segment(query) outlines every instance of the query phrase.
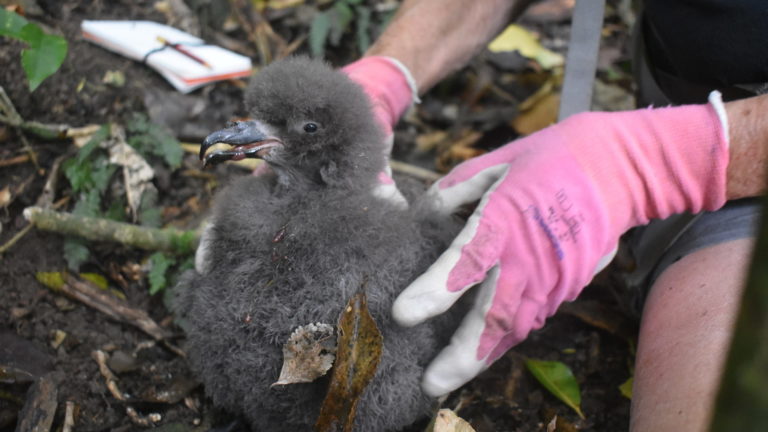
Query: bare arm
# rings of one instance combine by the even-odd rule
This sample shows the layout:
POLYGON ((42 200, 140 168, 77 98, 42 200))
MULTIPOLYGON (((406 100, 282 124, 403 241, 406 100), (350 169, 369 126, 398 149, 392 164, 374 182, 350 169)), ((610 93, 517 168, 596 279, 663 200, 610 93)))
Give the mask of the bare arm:
POLYGON ((760 195, 765 192, 768 174, 768 121, 765 116, 768 111, 768 95, 764 95, 747 99, 726 103, 725 107, 729 123, 730 159, 727 171, 727 199, 735 199, 760 195))
POLYGON ((426 91, 447 75, 461 67, 496 35, 509 21, 515 8, 530 2, 526 0, 478 0, 469 2, 465 0, 405 0, 388 28, 368 51, 365 55, 380 55, 393 57, 401 61, 411 72, 421 93, 426 91))

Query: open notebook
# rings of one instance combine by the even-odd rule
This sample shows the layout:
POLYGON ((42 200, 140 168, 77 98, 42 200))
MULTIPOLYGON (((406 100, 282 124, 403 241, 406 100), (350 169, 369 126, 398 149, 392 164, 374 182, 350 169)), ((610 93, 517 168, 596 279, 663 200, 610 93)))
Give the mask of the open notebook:
POLYGON ((216 81, 249 76, 251 72, 251 62, 249 58, 214 45, 207 44, 202 40, 187 33, 166 25, 149 21, 94 21, 84 20, 81 25, 82 34, 85 39, 130 58, 144 62, 159 72, 179 91, 187 93, 205 84, 216 81))

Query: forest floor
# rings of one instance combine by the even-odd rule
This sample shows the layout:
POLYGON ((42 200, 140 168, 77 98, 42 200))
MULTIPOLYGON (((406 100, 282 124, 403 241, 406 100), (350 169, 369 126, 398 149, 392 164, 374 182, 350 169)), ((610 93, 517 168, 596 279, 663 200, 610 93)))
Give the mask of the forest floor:
MULTIPOLYGON (((21 409, 34 396, 29 386, 44 376, 54 385, 53 430, 61 430, 67 413, 72 414, 75 431, 125 431, 152 428, 164 431, 205 431, 212 425, 226 423, 226 413, 216 413, 176 347, 183 347, 183 335, 164 304, 164 295, 189 257, 167 257, 169 287, 151 296, 148 275, 153 264, 149 252, 114 243, 72 241, 59 234, 31 229, 0 255, 0 369, 0 431, 13 431, 18 419, 30 414, 21 409), (167 337, 160 342, 136 327, 45 287, 35 275, 71 270, 77 264, 77 272, 102 275, 112 293, 153 319, 167 337), (110 384, 131 397, 119 401, 107 386, 105 368, 117 376, 110 384), (88 250, 76 264, 73 250, 88 250), (99 365, 100 352, 105 355, 105 365, 99 365)), ((23 43, 2 39, 0 83, 24 120, 77 127, 109 124, 125 126, 130 139, 155 128, 183 142, 199 143, 204 136, 245 112, 241 101, 245 81, 221 82, 183 96, 149 68, 83 40, 79 26, 84 19, 148 19, 200 32, 205 39, 252 57, 256 66, 290 52, 308 53, 310 43, 325 45, 325 57, 336 66, 358 58, 365 42, 355 35, 361 30, 375 36, 400 2, 347 1, 354 13, 349 25, 333 23, 328 41, 317 41, 308 28, 317 15, 335 7, 332 1, 264 1, 269 7, 259 14, 248 1, 213 2, 187 1, 190 11, 174 8, 178 1, 131 0, 109 1, 41 0, 16 2, 3 0, 0 5, 23 3, 28 19, 67 39, 70 50, 61 69, 30 94, 19 60, 23 43), (360 24, 367 13, 370 22, 360 24)), ((448 397, 442 405, 455 411, 478 431, 626 431, 630 402, 618 388, 632 376, 636 319, 624 300, 628 295, 615 269, 597 279, 582 296, 472 382, 448 397), (526 357, 567 363, 579 383, 584 420, 543 388, 525 368, 526 357)), ((395 159, 438 172, 551 122, 557 107, 557 73, 517 54, 486 52, 430 92, 396 129, 395 159)), ((57 179, 52 200, 60 211, 75 211, 83 197, 54 165, 76 156, 78 149, 71 139, 45 139, 0 123, 0 246, 28 229, 22 210, 38 203, 52 172, 57 179)), ((169 165, 158 155, 148 156, 157 190, 154 219, 160 225, 194 230, 203 218, 217 189, 231 178, 248 172, 230 163, 203 171, 195 154, 185 152, 178 166, 169 165)), ((632 108, 627 45, 631 14, 620 7, 627 2, 611 1, 603 34, 595 107, 610 110, 632 108)), ((519 22, 553 52, 565 53, 572 0, 542 1, 519 22)), ((116 208, 127 221, 120 170, 112 170, 96 206, 103 214, 116 208)))

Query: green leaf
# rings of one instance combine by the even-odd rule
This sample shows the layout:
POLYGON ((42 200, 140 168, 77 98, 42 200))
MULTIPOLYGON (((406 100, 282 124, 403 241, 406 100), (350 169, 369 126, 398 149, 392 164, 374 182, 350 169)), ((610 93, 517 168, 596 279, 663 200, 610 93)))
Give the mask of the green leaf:
POLYGON ((0 36, 6 36, 21 40, 20 31, 29 22, 24 18, 14 12, 5 10, 4 8, 0 7, 0 36))
POLYGON ((134 113, 131 117, 126 124, 126 129, 129 133, 134 134, 146 133, 149 129, 149 124, 148 117, 141 113, 134 113))
POLYGON ((90 189, 80 195, 78 201, 76 202, 72 213, 77 216, 96 217, 100 215, 101 198, 99 192, 93 189, 90 189))
POLYGON ((71 158, 64 162, 63 169, 65 176, 68 180, 74 193, 80 192, 87 187, 85 186, 92 182, 90 165, 78 163, 76 158, 71 158))
POLYGON ((156 138, 156 149, 155 154, 162 157, 168 166, 175 169, 178 168, 181 164, 184 152, 179 142, 176 138, 162 130, 158 129, 153 134, 156 138))
POLYGON ((77 271, 82 264, 89 258, 90 252, 83 241, 77 238, 71 237, 66 237, 64 243, 64 257, 67 262, 69 268, 74 271, 77 271))
POLYGON ((65 283, 64 278, 61 272, 37 272, 34 277, 41 283, 47 287, 54 291, 59 291, 65 283))
POLYGON ((130 136, 127 140, 128 144, 135 148, 146 159, 148 155, 152 155, 162 158, 168 166, 174 169, 180 167, 183 156, 183 149, 177 139, 162 126, 151 122, 144 114, 139 113, 135 113, 128 122, 126 126, 130 136))
POLYGON ((625 382, 618 387, 622 395, 631 400, 632 399, 633 383, 633 378, 631 375, 625 382))
POLYGON ((169 268, 176 262, 173 258, 166 255, 161 252, 156 252, 150 256, 149 260, 150 264, 150 270, 148 276, 150 287, 149 291, 150 295, 153 295, 165 288, 167 284, 166 274, 169 268))
POLYGON ((22 51, 22 65, 25 71, 29 84, 30 91, 34 91, 45 79, 57 71, 63 62, 67 52, 67 43, 65 39, 58 36, 45 34, 36 24, 28 23, 21 29, 19 33, 22 39, 26 41, 30 46, 22 51))
POLYGON ((158 197, 155 189, 147 189, 142 196, 139 208, 138 220, 140 225, 155 228, 161 227, 162 222, 162 216, 160 207, 157 204, 158 197))
POLYGON ((179 254, 194 254, 198 243, 198 239, 196 233, 193 231, 185 231, 176 235, 171 238, 171 249, 179 254))
POLYGON ((84 163, 99 146, 103 142, 110 136, 111 130, 109 123, 100 127, 91 137, 83 147, 79 149, 76 157, 77 163, 84 163))
POLYGON ((108 287, 108 281, 104 276, 97 273, 79 273, 79 276, 83 279, 89 281, 99 288, 105 291, 108 287))
POLYGON ((331 45, 338 46, 342 36, 349 26, 354 17, 354 13, 350 6, 343 2, 336 2, 333 8, 329 10, 331 17, 330 33, 328 39, 331 45))
POLYGON ((579 386, 574 377, 569 367, 563 363, 555 361, 547 361, 532 359, 526 359, 525 363, 527 368, 540 383, 555 396, 575 411, 582 419, 585 418, 580 408, 581 397, 579 386))
POLYGON ((320 58, 324 56, 325 45, 330 31, 331 23, 330 11, 324 11, 316 14, 310 26, 309 39, 310 50, 313 57, 320 58))
POLYGON ((106 218, 115 221, 122 222, 126 221, 125 202, 124 196, 120 196, 115 198, 110 204, 106 211, 102 214, 106 218))
MULTIPOLYGON (((99 148, 99 144, 109 137, 109 126, 104 124, 78 152, 76 156, 64 162, 63 166, 64 172, 74 192, 79 192, 93 188, 96 183, 93 172, 93 167, 91 163, 93 153, 99 148)), ((103 181, 103 177, 106 173, 99 172, 96 175, 98 181, 103 181)))
POLYGON ((93 188, 102 193, 104 192, 109 184, 109 181, 117 168, 116 166, 110 163, 106 155, 101 154, 96 156, 92 162, 91 177, 93 188))
POLYGON ((365 6, 359 6, 355 8, 357 18, 356 22, 357 38, 357 42, 358 48, 361 54, 366 52, 370 45, 370 40, 369 29, 371 22, 371 11, 369 7, 365 6))

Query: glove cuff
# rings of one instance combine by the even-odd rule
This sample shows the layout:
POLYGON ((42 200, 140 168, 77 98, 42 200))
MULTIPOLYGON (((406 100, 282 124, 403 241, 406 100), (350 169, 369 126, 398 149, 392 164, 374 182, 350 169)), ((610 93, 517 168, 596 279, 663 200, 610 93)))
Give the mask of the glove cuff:
POLYGON ((590 176, 610 211, 614 231, 621 233, 634 226, 645 224, 651 219, 662 219, 678 213, 712 211, 721 207, 726 202, 726 171, 729 159, 728 146, 728 122, 718 93, 710 95, 710 104, 639 110, 630 112, 577 114, 560 125, 571 123, 566 129, 572 153, 590 176))
POLYGON ((370 98, 375 108, 386 115, 386 121, 392 128, 402 115, 412 104, 420 102, 415 81, 406 66, 399 61, 391 57, 379 56, 369 56, 361 59, 342 68, 343 72, 356 82, 361 85, 370 98))

